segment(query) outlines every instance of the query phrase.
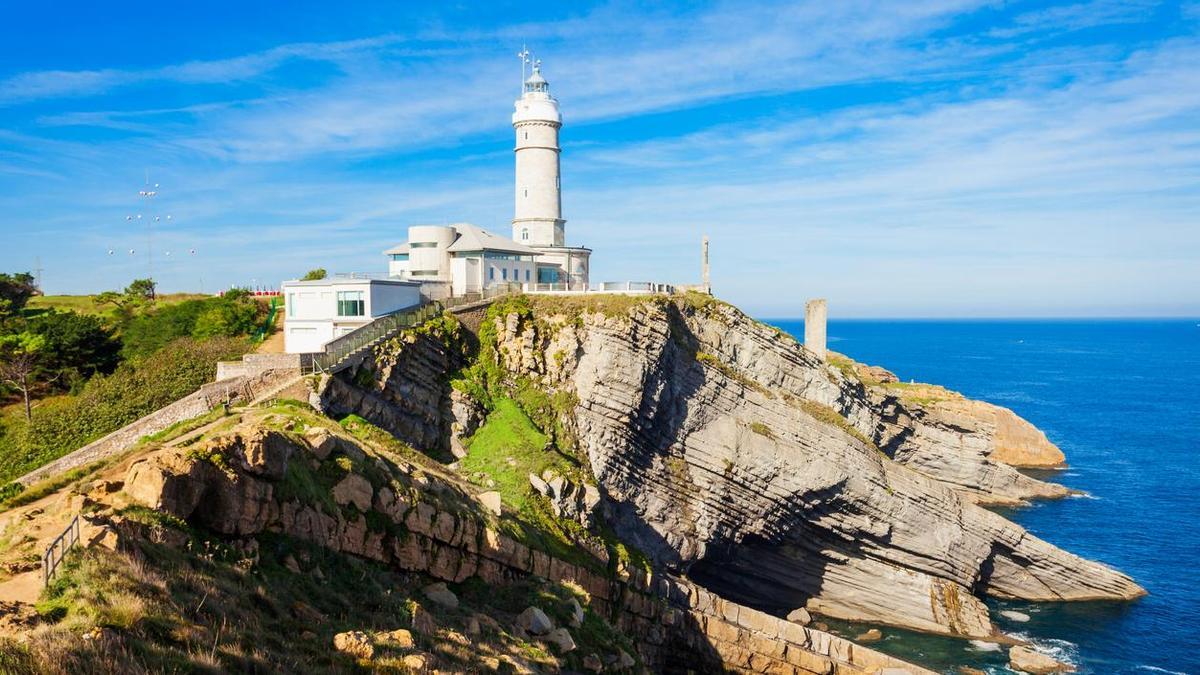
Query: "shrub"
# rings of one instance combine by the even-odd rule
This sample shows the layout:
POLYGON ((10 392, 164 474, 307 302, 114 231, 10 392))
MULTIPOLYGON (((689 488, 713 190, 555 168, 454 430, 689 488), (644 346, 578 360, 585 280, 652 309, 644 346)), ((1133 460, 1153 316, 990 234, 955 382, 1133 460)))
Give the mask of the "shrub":
POLYGON ((0 439, 0 482, 12 479, 78 448, 190 393, 214 378, 216 361, 235 357, 246 352, 250 344, 243 339, 217 338, 200 341, 184 337, 173 342, 146 359, 123 364, 110 375, 97 375, 88 382, 78 396, 62 396, 44 400, 34 411, 32 424, 10 418, 5 425, 5 433, 0 439))

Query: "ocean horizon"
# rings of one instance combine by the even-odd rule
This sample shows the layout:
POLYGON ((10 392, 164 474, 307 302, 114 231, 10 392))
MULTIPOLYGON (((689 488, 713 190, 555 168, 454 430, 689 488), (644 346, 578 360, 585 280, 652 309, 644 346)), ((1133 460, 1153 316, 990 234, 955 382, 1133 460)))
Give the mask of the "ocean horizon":
MULTIPOLYGON (((1200 326, 1195 318, 855 319, 829 321, 829 348, 859 361, 889 369, 902 379, 938 384, 968 396, 1008 407, 1043 430, 1067 454, 1065 469, 1030 473, 1084 492, 1078 497, 1000 511, 1035 535, 1083 557, 1101 561, 1130 575, 1150 593, 1135 602, 1027 603, 989 601, 998 627, 1032 643, 1038 650, 1075 665, 1080 673, 1109 674, 1159 672, 1200 673, 1200 658, 1188 644, 1200 616, 1200 592, 1186 568, 1200 550, 1200 452, 1200 389, 1194 380, 1200 371, 1200 326)), ((883 628, 884 639, 871 646, 948 674, 963 664, 991 673, 1008 673, 1007 652, 988 645, 883 628)), ((802 340, 804 322, 794 319, 763 319, 802 340)), ((852 636, 863 627, 831 622, 831 628, 852 636)))

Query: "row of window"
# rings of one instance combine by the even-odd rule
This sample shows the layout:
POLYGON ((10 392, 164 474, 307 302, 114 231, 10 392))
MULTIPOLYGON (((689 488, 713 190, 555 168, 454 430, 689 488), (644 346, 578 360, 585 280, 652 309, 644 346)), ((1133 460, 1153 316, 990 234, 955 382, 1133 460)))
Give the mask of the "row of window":
MULTIPOLYGON (((502 280, 506 281, 510 279, 509 274, 509 270, 506 268, 500 268, 502 280)), ((489 280, 494 281, 496 276, 496 267, 489 267, 488 274, 489 280)), ((514 281, 520 281, 519 270, 513 268, 511 279, 514 281)), ((530 270, 526 269, 524 276, 524 281, 529 282, 531 278, 530 270)))

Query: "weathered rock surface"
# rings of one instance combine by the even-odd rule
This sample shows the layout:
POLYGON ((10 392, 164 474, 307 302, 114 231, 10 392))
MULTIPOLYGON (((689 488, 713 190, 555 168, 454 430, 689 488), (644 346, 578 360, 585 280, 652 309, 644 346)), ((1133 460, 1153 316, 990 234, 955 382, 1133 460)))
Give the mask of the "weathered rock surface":
POLYGON ((1056 673, 1075 672, 1074 666, 1060 662, 1052 658, 1022 646, 1015 646, 1010 649, 1009 655, 1010 659, 1009 667, 1016 671, 1028 673, 1035 675, 1046 675, 1056 673))
POLYGON ((579 444, 609 500, 619 531, 660 563, 681 570, 736 600, 783 614, 799 605, 832 616, 965 636, 988 636, 995 633, 981 596, 1038 600, 1072 600, 1136 597, 1144 592, 1124 574, 1060 550, 972 502, 1062 496, 1066 489, 1030 478, 993 459, 997 430, 974 417, 907 403, 818 361, 792 340, 725 305, 648 302, 619 317, 586 313, 578 323, 540 315, 537 322, 512 314, 496 322, 499 355, 506 370, 535 380, 548 389, 567 389, 579 399, 573 420, 579 444))
MULTIPOLYGON (((387 472, 390 487, 379 488, 372 503, 375 514, 402 528, 369 529, 366 514, 336 506, 329 512, 321 501, 306 502, 282 488, 281 482, 260 478, 211 451, 228 441, 220 439, 195 451, 173 447, 153 453, 129 468, 124 485, 127 497, 212 529, 248 539, 257 533, 272 532, 307 540, 329 549, 374 560, 450 582, 461 582, 475 575, 488 585, 501 585, 518 578, 538 577, 557 582, 569 581, 586 591, 591 611, 614 618, 614 626, 633 640, 645 665, 655 672, 678 667, 706 673, 728 668, 744 671, 865 675, 903 667, 915 675, 932 673, 823 632, 803 627, 723 599, 691 583, 665 574, 642 572, 619 578, 555 558, 525 545, 490 527, 474 499, 397 458, 378 470, 387 472)), ((376 634, 350 632, 337 635, 333 647, 357 658, 370 658, 381 647, 393 648, 443 639, 469 646, 469 638, 439 626, 431 611, 413 602, 410 629, 376 634)), ((565 652, 575 649, 573 635, 564 627, 559 628, 539 608, 531 607, 518 622, 527 632, 565 652)), ((448 588, 436 583, 424 589, 424 600, 452 607, 448 588)), ((619 651, 602 656, 607 669, 633 668, 637 663, 629 655, 619 651)), ((281 434, 278 440, 296 443, 288 456, 309 466, 299 438, 281 434)), ((338 438, 338 452, 371 462, 344 437, 338 438)), ((501 628, 488 616, 474 614, 477 634, 485 623, 493 632, 501 628)), ((324 620, 310 609, 293 607, 294 612, 310 621, 324 620)), ((291 557, 289 566, 300 575, 308 568, 291 557)), ((581 623, 582 606, 566 623, 581 623)), ((407 654, 425 659, 423 667, 432 667, 429 655, 407 654)), ((144 527, 128 519, 119 527, 144 527)), ((342 456, 326 460, 343 467, 342 456)), ((167 545, 183 546, 185 538, 167 545)))

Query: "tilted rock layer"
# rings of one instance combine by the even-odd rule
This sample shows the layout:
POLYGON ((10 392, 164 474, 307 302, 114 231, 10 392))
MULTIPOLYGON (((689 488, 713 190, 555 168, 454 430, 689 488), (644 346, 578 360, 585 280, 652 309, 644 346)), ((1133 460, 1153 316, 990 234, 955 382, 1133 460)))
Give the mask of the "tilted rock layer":
POLYGON ((577 443, 605 495, 619 532, 664 566, 684 571, 730 598, 780 614, 801 605, 830 616, 902 626, 937 633, 978 637, 995 635, 983 596, 1032 600, 1129 599, 1145 593, 1132 579, 1103 565, 1080 558, 1032 536, 1021 527, 976 504, 1064 496, 1067 489, 1022 475, 1003 459, 1022 465, 1022 453, 1044 457, 1037 430, 1002 408, 963 400, 948 404, 913 402, 818 361, 790 337, 722 303, 692 297, 648 300, 611 311, 539 299, 494 318, 496 356, 507 373, 577 396, 572 422, 577 443))

